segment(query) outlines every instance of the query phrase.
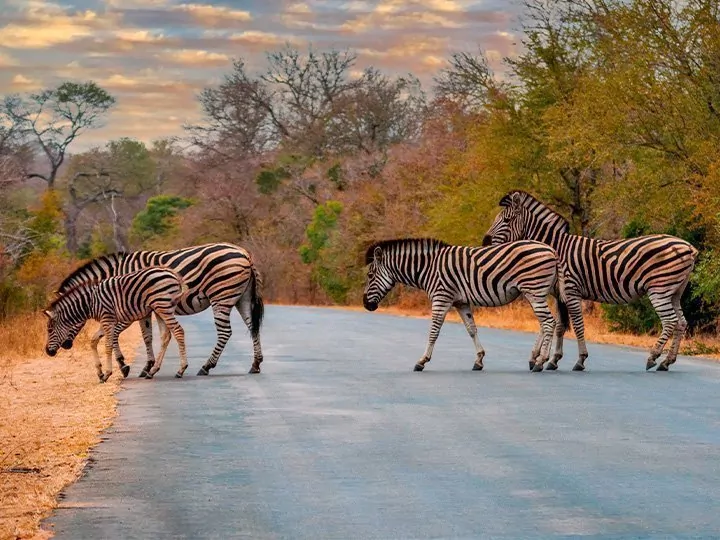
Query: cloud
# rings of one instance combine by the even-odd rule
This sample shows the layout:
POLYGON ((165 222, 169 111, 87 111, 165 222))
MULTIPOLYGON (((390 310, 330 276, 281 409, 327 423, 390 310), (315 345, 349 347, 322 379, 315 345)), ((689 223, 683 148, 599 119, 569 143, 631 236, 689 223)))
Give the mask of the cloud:
POLYGON ((24 91, 28 91, 39 87, 40 85, 39 81, 29 78, 21 74, 16 74, 11 81, 11 85, 16 89, 24 91))
POLYGON ((8 54, 0 52, 0 68, 13 67, 17 65, 17 60, 8 54))
POLYGON ((216 6, 208 4, 180 4, 171 8, 175 11, 179 11, 188 13, 197 21, 207 26, 214 26, 220 24, 224 24, 228 21, 238 21, 247 22, 253 19, 249 11, 237 10, 223 6, 216 6))
POLYGON ((168 51, 160 56, 163 60, 186 66, 207 67, 212 67, 226 65, 230 65, 231 59, 229 55, 220 53, 203 50, 183 49, 179 50, 168 51))
POLYGON ((28 3, 26 8, 16 22, 11 22, 0 29, 0 45, 12 49, 38 49, 47 48, 57 44, 67 43, 92 34, 99 30, 110 27, 116 22, 112 15, 102 16, 91 10, 69 14, 65 9, 58 5, 37 0, 28 3))

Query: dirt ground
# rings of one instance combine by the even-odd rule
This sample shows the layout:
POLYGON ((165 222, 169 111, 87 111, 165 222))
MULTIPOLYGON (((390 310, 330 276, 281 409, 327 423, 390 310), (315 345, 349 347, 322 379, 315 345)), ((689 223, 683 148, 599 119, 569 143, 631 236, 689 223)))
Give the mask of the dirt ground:
MULTIPOLYGON (((116 414, 116 395, 123 377, 115 364, 111 380, 104 384, 99 384, 86 338, 69 351, 62 350, 54 359, 41 354, 44 340, 34 338, 39 355, 31 358, 3 356, 0 360, 0 539, 29 538, 44 539, 52 536, 52 532, 39 529, 40 522, 57 506, 60 491, 79 477, 89 457, 90 450, 101 440, 102 433, 111 423, 116 414)), ((141 341, 139 327, 134 325, 121 336, 121 346, 129 363, 133 360, 136 347, 141 341)), ((28 333, 38 334, 42 321, 29 320, 28 333)), ((84 332, 86 336, 94 330, 93 326, 84 332)))

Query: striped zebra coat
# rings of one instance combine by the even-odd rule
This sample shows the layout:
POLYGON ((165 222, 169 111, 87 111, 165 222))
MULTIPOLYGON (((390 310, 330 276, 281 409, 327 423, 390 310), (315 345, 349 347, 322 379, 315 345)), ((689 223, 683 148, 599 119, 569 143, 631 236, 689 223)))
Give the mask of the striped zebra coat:
MULTIPOLYGON (((181 378, 187 367, 187 360, 183 329, 177 321, 174 314, 183 294, 188 290, 179 276, 174 271, 164 268, 152 267, 110 278, 100 282, 81 284, 69 290, 62 296, 55 299, 44 313, 48 318, 46 353, 54 357, 59 347, 70 348, 74 337, 90 318, 99 321, 106 337, 105 344, 106 360, 104 373, 97 350, 99 338, 97 333, 92 342, 98 376, 101 382, 105 382, 112 374, 112 353, 120 332, 129 326, 132 322, 148 318, 154 312, 163 333, 162 345, 157 361, 146 377, 151 379, 160 368, 172 334, 178 343, 182 365, 176 375, 181 378)), ((126 377, 129 367, 120 359, 121 370, 126 377)))
POLYGON ((626 304, 645 295, 649 298, 662 323, 662 331, 646 362, 646 370, 654 367, 668 339, 673 335, 673 341, 667 356, 657 369, 664 372, 676 361, 681 339, 688 325, 681 309, 680 302, 699 252, 686 241, 667 235, 649 235, 625 240, 605 241, 569 234, 569 225, 566 220, 529 194, 521 191, 514 191, 503 197, 499 204, 503 207, 485 236, 484 245, 498 245, 523 239, 537 240, 553 247, 559 255, 563 265, 564 295, 560 304, 561 322, 557 330, 557 351, 547 368, 555 370, 562 355, 562 337, 568 326, 568 313, 578 341, 579 359, 573 370, 584 370, 588 354, 584 338, 584 325, 581 307, 582 299, 614 304, 626 304))
POLYGON ((415 371, 422 371, 431 358, 435 343, 448 311, 453 307, 457 310, 475 346, 476 354, 473 370, 482 370, 485 352, 478 339, 472 311, 472 306, 499 306, 507 304, 522 296, 527 299, 540 323, 540 333, 531 354, 530 366, 539 372, 548 358, 555 322, 546 299, 556 286, 558 259, 554 250, 539 242, 524 241, 488 248, 453 246, 434 239, 395 239, 376 243, 367 250, 365 263, 369 265, 363 299, 364 307, 373 312, 382 300, 397 283, 427 291, 432 305, 432 322, 426 351, 414 367, 415 371))
MULTIPOLYGON (((249 373, 259 373, 263 358, 260 340, 260 332, 264 311, 261 278, 249 252, 238 246, 228 243, 213 243, 169 251, 150 251, 120 252, 102 256, 90 261, 73 272, 61 283, 56 294, 63 295, 69 290, 79 285, 153 266, 164 266, 177 272, 187 285, 189 290, 176 307, 176 315, 193 315, 212 307, 217 334, 217 342, 209 358, 199 370, 198 375, 208 375, 209 371, 216 366, 219 358, 231 335, 230 316, 233 306, 237 309, 251 333, 254 357, 249 373)), ((139 376, 145 377, 155 362, 152 347, 151 321, 149 317, 140 322, 147 353, 147 363, 139 376)), ((116 344, 115 353, 119 362, 124 361, 124 356, 116 344)), ((102 327, 97 338, 102 337, 102 327)))

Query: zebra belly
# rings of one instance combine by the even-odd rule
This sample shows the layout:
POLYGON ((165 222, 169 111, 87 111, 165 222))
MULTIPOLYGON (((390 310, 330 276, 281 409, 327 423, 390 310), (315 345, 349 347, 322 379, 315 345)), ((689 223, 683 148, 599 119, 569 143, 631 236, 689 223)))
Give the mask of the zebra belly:
POLYGON ((176 307, 176 314, 180 316, 197 314, 207 309, 211 304, 207 296, 201 293, 194 295, 182 299, 180 303, 176 307))
POLYGON ((491 292, 493 293, 485 292, 481 294, 475 293, 468 296, 464 295, 460 298, 460 302, 470 304, 479 307, 495 307, 505 305, 510 303, 517 299, 520 295, 519 290, 515 287, 510 288, 491 292))

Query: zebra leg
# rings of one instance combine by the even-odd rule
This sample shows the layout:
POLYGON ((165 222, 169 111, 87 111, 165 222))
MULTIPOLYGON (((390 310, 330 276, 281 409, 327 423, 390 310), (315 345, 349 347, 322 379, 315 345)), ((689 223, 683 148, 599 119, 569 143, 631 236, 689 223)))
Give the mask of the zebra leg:
POLYGON ((124 357, 121 352, 119 346, 119 335, 130 326, 131 323, 123 323, 125 322, 116 324, 113 330, 113 349, 115 353, 116 360, 120 368, 122 374, 124 378, 127 378, 130 370, 130 366, 124 363, 124 357))
POLYGON ((101 321, 103 328, 103 332, 105 336, 105 373, 99 372, 100 383, 103 383, 107 381, 112 374, 113 370, 113 365, 112 361, 113 353, 113 345, 115 338, 115 330, 116 326, 115 321, 104 320, 106 321, 101 321))
POLYGON ((582 312, 582 301, 579 295, 572 296, 568 295, 566 299, 566 304, 572 326, 577 340, 579 352, 579 359, 573 367, 572 371, 585 371, 585 362, 588 356, 584 333, 584 322, 582 312))
POLYGON ((681 299, 689 280, 689 275, 683 284, 682 284, 674 294, 672 298, 672 304, 678 319, 678 324, 675 330, 673 341, 669 352, 663 364, 667 367, 676 362, 678 352, 679 352, 680 343, 684 336, 688 325, 681 308, 681 299))
POLYGON ((552 358, 547 364, 546 370, 556 370, 558 367, 558 363, 563 356, 563 352, 564 336, 568 328, 569 322, 569 314, 567 306, 560 298, 559 295, 556 296, 559 315, 560 315, 559 319, 556 323, 555 332, 555 341, 556 339, 555 353, 552 358))
MULTIPOLYGON (((650 292, 649 297, 652 304, 661 321, 662 327, 662 331, 658 340, 651 350, 650 355, 646 363, 646 371, 655 366, 657 358, 661 355, 665 345, 668 340, 677 330, 679 320, 673 304, 673 298, 669 297, 665 294, 650 292)), ((658 371, 667 371, 669 364, 666 359, 657 368, 658 371)))
POLYGON ((260 365, 263 361, 263 357, 259 333, 253 333, 251 311, 252 307, 251 302, 251 297, 248 290, 236 304, 236 309, 237 309, 251 334, 253 345, 253 363, 249 371, 252 374, 260 373, 260 365))
POLYGON ((434 300, 432 304, 432 319, 428 342, 424 356, 415 364, 414 371, 423 371, 425 364, 431 360, 432 353, 441 328, 448 312, 452 305, 451 300, 443 299, 434 300))
MULTIPOLYGON (((188 366, 185 341, 184 336, 184 330, 175 317, 173 313, 173 309, 161 312, 155 312, 158 319, 162 318, 165 327, 163 335, 163 343, 169 343, 169 335, 172 334, 178 344, 181 363, 180 368, 174 377, 178 378, 182 378, 188 366)), ((167 347, 167 345, 164 345, 163 356, 167 347)))
POLYGON ((166 317, 165 317, 159 315, 156 317, 161 334, 161 347, 157 358, 154 364, 146 376, 146 379, 152 379, 157 372, 161 369, 162 363, 168 347, 171 337, 171 333, 166 322, 166 317))
POLYGON ((230 322, 230 318, 231 306, 213 304, 212 306, 218 338, 216 345, 210 357, 197 373, 200 376, 208 375, 210 370, 215 367, 222 352, 232 333, 230 322))
POLYGON ((539 359, 543 341, 544 336, 541 327, 541 330, 537 337, 533 347, 529 361, 529 368, 531 372, 534 368, 538 359, 539 359))
POLYGON ((104 382, 103 375, 101 360, 98 351, 99 340, 100 341, 104 334, 102 326, 101 326, 92 338, 90 342, 97 374, 101 382, 104 382))
POLYGON ((153 348, 152 327, 152 318, 150 314, 147 318, 143 319, 139 322, 141 329, 143 340, 146 348, 147 360, 144 367, 138 376, 140 378, 145 378, 155 363, 153 348))
POLYGON ((485 355, 485 352, 480 342, 477 337, 477 328, 473 316, 471 307, 467 304, 462 304, 455 307, 463 322, 469 335, 474 342, 476 353, 476 359, 472 369, 475 370, 483 370, 483 359, 485 355))
POLYGON ((540 324, 540 328, 541 344, 539 356, 533 368, 533 372, 539 372, 543 370, 544 365, 548 360, 556 323, 556 321, 550 309, 546 298, 536 296, 526 295, 526 298, 529 302, 540 324))

